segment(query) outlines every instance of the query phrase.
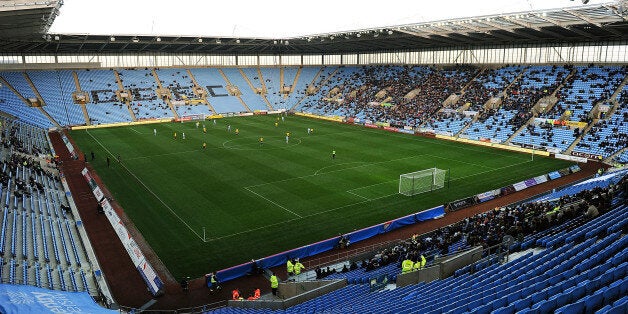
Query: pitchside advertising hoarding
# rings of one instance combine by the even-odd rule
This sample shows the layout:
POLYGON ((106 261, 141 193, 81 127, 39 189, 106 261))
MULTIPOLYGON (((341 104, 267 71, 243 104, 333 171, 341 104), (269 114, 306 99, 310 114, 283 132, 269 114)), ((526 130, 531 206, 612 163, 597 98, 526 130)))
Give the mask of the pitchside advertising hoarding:
POLYGON ((83 168, 82 173, 100 204, 106 216, 130 257, 133 263, 148 286, 149 289, 153 295, 160 295, 163 291, 163 283, 157 275, 152 267, 147 261, 141 250, 109 202, 104 196, 101 189, 100 189, 91 176, 87 168, 83 168))
POLYGON ((68 139, 65 134, 62 134, 61 137, 64 143, 71 155, 74 159, 77 159, 77 155, 75 150, 73 146, 68 139))
POLYGON ((87 168, 84 168, 81 172, 90 187, 91 188, 94 195, 96 197, 97 201, 99 201, 103 199, 104 195, 102 191, 91 176, 87 168))

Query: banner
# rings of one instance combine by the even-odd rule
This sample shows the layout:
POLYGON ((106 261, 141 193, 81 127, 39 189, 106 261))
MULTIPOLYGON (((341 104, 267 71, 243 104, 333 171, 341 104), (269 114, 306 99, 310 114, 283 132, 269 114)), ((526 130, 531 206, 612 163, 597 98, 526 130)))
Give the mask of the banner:
POLYGON ((511 194, 515 192, 516 191, 513 185, 508 185, 510 186, 503 187, 501 188, 500 195, 503 196, 511 194))
POLYGON ((516 191, 520 191, 527 188, 528 187, 523 180, 522 182, 520 182, 513 184, 513 186, 515 190, 516 191))
POLYGON ((530 179, 524 180, 524 182, 526 186, 526 187, 530 187, 534 186, 538 184, 535 180, 536 179, 532 178, 530 179))
POLYGON ((574 156, 561 154, 555 154, 555 158, 565 160, 573 161, 577 162, 586 163, 588 162, 588 159, 583 157, 574 156))
POLYGON ((88 292, 68 292, 45 289, 27 285, 0 284, 0 312, 5 314, 24 313, 118 313, 118 310, 110 310, 102 307, 95 302, 88 292))
POLYGON ((159 295, 163 293, 163 283, 157 275, 152 267, 146 260, 146 259, 138 245, 132 237, 115 211, 107 199, 103 199, 100 203, 104 211, 106 216, 135 266, 144 280, 153 295, 159 295))
POLYGON ((398 129, 398 132, 408 134, 414 134, 414 131, 412 129, 408 129, 404 128, 402 129, 398 129))
POLYGON ((599 155, 592 154, 581 152, 572 151, 571 154, 573 156, 581 157, 589 159, 598 160, 599 160, 601 156, 599 155))
POLYGON ((558 179, 559 178, 563 176, 557 171, 553 171, 553 172, 548 173, 548 177, 552 180, 558 179))
POLYGON ((69 140, 63 132, 61 135, 61 137, 62 139, 71 156, 75 159, 78 159, 77 154, 73 146, 70 142, 69 140))
POLYGON ((88 169, 84 168, 81 172, 84 178, 85 179, 92 190, 93 193, 96 198, 97 202, 103 199, 104 195, 102 191, 94 180, 89 173, 88 169))
POLYGON ((500 189, 495 189, 497 190, 493 190, 478 194, 476 197, 477 198, 479 203, 482 203, 491 200, 500 195, 501 191, 500 189))
POLYGON ((141 269, 138 268, 153 295, 158 295, 162 293, 163 284, 150 265, 146 263, 145 258, 139 247, 135 242, 119 217, 109 202, 104 196, 102 191, 91 176, 87 168, 84 168, 81 173, 92 189, 93 193, 103 210, 112 227, 134 263, 135 267, 142 265, 141 269), (150 273, 154 275, 146 275, 150 273))
POLYGON ((366 124, 365 122, 364 126, 368 128, 376 128, 374 129, 380 128, 376 125, 372 124, 366 124))
POLYGON ((447 203, 445 207, 447 211, 456 211, 476 204, 477 203, 476 196, 466 198, 447 203))
POLYGON ((397 128, 385 126, 383 129, 391 132, 399 132, 397 128))
POLYGON ((548 181, 547 175, 543 175, 535 177, 534 176, 534 180, 538 183, 536 184, 541 184, 548 181))

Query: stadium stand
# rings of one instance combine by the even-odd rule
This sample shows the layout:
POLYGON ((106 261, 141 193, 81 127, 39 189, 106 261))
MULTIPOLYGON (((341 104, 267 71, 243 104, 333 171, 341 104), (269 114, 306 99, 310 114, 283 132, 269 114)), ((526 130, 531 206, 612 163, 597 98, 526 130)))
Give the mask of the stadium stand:
POLYGON ((80 125, 85 124, 85 119, 79 105, 73 103, 71 96, 75 89, 72 73, 69 71, 28 71, 27 74, 42 97, 45 104, 44 109, 58 122, 63 125, 80 125))
POLYGON ((133 121, 126 105, 118 100, 115 91, 117 90, 116 81, 113 71, 109 70, 80 70, 76 72, 80 83, 81 89, 90 92, 90 98, 91 102, 86 105, 87 110, 92 124, 101 124, 121 122, 128 122, 133 121))
MULTIPOLYGON (((207 89, 209 93, 207 98, 209 102, 218 113, 223 113, 244 112, 246 109, 237 97, 229 93, 227 89, 227 83, 220 72, 218 68, 193 68, 189 70, 195 78, 199 85, 207 89)), ((240 90, 244 88, 241 87, 240 90)))
MULTIPOLYGON (((169 89, 173 95, 173 99, 177 101, 182 101, 195 99, 199 99, 193 91, 194 83, 185 69, 177 68, 172 68, 168 69, 155 69, 156 73, 158 73, 162 86, 169 89)), ((210 115, 212 114, 208 107, 202 103, 197 104, 199 105, 183 104, 174 105, 179 116, 196 115, 210 115)), ((164 117, 171 116, 171 112, 169 115, 165 115, 164 117)))
POLYGON ((264 99, 260 93, 257 93, 253 88, 255 87, 249 86, 247 80, 250 81, 250 78, 246 78, 241 74, 239 69, 233 68, 222 68, 223 72, 230 82, 235 86, 237 86, 241 94, 241 98, 247 105, 251 110, 269 110, 264 99))
POLYGON ((611 116, 601 119, 596 123, 576 146, 573 151, 587 153, 607 157, 628 146, 628 89, 625 85, 622 93, 618 96, 617 103, 618 101, 617 109, 613 112, 611 116))
POLYGON ((1 198, 4 203, 2 210, 2 231, 0 237, 0 252, 3 256, 3 262, 0 266, 0 279, 4 283, 28 285, 66 291, 85 291, 97 296, 98 290, 87 255, 77 228, 78 223, 69 210, 69 205, 55 169, 40 156, 51 156, 45 130, 20 122, 2 119, 2 136, 5 146, 1 148, 0 172, 1 198))
MULTIPOLYGON (((489 139, 500 143, 504 142, 532 117, 531 109, 542 97, 550 95, 556 88, 568 73, 568 69, 564 67, 552 66, 531 66, 525 70, 522 76, 509 88, 508 95, 505 95, 500 107, 498 108, 489 108, 479 114, 477 121, 470 126, 467 130, 463 132, 464 137, 477 140, 482 139, 489 139)), ((518 143, 527 143, 523 140, 518 143)))
POLYGON ((262 85, 265 86, 266 96, 271 105, 275 109, 286 108, 287 105, 282 92, 282 80, 281 76, 282 72, 285 68, 274 68, 261 67, 259 70, 262 85))
POLYGON ((157 97, 156 91, 158 86, 151 70, 145 69, 122 69, 117 71, 124 89, 130 91, 132 98, 130 105, 137 119, 152 119, 173 117, 172 111, 162 100, 157 97))

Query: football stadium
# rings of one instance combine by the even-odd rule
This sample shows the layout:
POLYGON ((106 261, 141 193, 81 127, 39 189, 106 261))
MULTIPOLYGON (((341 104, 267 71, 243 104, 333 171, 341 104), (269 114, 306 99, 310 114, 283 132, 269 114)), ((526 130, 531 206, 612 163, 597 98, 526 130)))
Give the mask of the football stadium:
POLYGON ((192 0, 179 3, 4 0, 0 2, 0 214, 0 313, 628 313, 628 1, 535 1, 445 1, 439 4, 406 4, 399 0, 373 8, 324 1, 310 11, 291 2, 210 4, 192 0), (215 14, 214 20, 196 19, 203 14, 215 14))

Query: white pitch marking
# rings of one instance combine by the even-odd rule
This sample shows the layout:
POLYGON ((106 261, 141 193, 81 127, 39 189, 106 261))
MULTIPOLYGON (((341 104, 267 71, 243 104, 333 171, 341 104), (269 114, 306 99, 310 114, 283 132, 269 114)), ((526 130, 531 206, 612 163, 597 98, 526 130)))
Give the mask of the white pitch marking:
MULTIPOLYGON (((155 193, 140 179, 124 165, 125 164, 120 163, 125 170, 130 174, 150 193, 159 201, 176 217, 191 231, 202 241, 206 242, 191 226, 178 215, 175 212, 172 208, 168 205, 155 193)), ((108 153, 114 158, 116 157, 97 139, 87 130, 87 133, 108 153)))

